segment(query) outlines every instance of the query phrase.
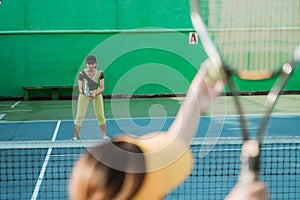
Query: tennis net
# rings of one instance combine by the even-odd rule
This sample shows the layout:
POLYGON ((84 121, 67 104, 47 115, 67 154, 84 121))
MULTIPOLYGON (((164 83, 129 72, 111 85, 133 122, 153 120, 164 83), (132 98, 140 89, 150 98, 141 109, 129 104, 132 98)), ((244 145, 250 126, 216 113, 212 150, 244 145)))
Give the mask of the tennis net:
MULTIPOLYGON (((93 146, 99 143, 95 141, 88 141, 72 143, 68 141, 57 141, 53 142, 0 142, 0 199, 68 199, 68 183, 73 164, 86 149, 86 147, 93 146)), ((167 195, 166 199, 182 199, 186 200, 205 199, 223 199, 236 183, 239 172, 239 159, 242 140, 238 138, 223 138, 218 140, 217 144, 214 144, 214 140, 195 139, 192 144, 192 150, 195 158, 193 171, 186 181, 176 189, 167 195)), ((262 180, 266 182, 271 199, 300 199, 300 137, 275 137, 270 138, 266 138, 262 146, 261 165, 260 175, 262 180)))

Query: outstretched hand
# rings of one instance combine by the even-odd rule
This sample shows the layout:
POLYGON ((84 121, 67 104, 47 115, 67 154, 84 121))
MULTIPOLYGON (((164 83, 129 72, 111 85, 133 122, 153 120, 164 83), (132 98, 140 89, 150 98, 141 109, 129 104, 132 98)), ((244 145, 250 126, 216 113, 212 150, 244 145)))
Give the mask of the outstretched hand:
POLYGON ((89 93, 89 95, 88 96, 92 98, 95 98, 96 97, 96 93, 89 93))
POLYGON ((265 200, 269 199, 267 189, 264 183, 260 181, 256 181, 252 183, 249 186, 245 187, 246 186, 239 183, 234 187, 225 199, 226 200, 242 200, 240 199, 247 200, 265 200))

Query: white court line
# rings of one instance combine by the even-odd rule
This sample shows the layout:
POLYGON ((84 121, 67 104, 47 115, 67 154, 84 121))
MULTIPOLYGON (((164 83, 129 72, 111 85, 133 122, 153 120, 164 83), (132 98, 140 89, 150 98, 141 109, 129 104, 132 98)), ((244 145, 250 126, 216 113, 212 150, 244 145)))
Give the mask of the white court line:
POLYGON ((3 118, 7 115, 5 114, 0 114, 0 120, 2 120, 2 118, 3 118))
POLYGON ((19 101, 17 102, 10 107, 13 108, 14 108, 21 102, 19 101))
MULTIPOLYGON (((52 150, 52 148, 49 148, 46 156, 42 167, 39 175, 38 180, 35 187, 33 194, 31 198, 31 200, 36 200, 37 197, 39 192, 40 187, 42 183, 43 178, 47 167, 48 162, 50 158, 52 150)), ((61 120, 60 119, 57 123, 53 136, 51 142, 55 141, 57 135, 61 122, 61 120)))
MULTIPOLYGON (((175 119, 175 115, 174 117, 154 117, 150 118, 145 117, 129 118, 107 118, 107 121, 127 120, 134 120, 153 119, 175 119)), ((0 123, 19 123, 17 122, 26 123, 38 123, 51 122, 55 122, 58 120, 51 119, 49 120, 34 120, 22 121, 18 120, 14 121, 0 121, 0 123)), ((270 117, 291 117, 289 116, 295 117, 300 116, 300 113, 289 113, 281 114, 275 113, 270 115, 272 116, 270 117)), ((224 117, 239 117, 239 115, 215 115, 213 116, 199 116, 199 118, 205 118, 224 117)), ((261 117, 261 114, 247 114, 246 117, 261 117)), ((67 122, 71 122, 75 120, 73 119, 66 119, 60 121, 67 122)), ((96 119, 86 119, 83 121, 94 121, 98 119, 96 119)), ((33 110, 23 110, 27 112, 31 111, 33 110)), ((1 112, 3 112, 2 110, 1 112)))
POLYGON ((30 112, 33 110, 2 110, 4 111, 0 111, 3 112, 7 113, 16 112, 30 112))

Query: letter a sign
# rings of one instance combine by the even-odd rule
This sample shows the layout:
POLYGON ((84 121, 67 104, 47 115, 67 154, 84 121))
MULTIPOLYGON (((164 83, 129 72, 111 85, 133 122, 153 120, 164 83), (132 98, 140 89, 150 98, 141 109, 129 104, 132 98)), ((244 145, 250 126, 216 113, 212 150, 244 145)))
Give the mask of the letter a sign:
POLYGON ((190 32, 189 35, 189 44, 198 44, 198 37, 196 32, 190 32))

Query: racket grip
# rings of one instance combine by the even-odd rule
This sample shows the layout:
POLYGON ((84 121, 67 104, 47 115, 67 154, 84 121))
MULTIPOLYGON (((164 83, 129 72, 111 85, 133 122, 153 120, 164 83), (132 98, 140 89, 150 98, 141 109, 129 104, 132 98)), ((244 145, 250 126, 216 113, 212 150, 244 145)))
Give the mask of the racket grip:
POLYGON ((241 184, 248 185, 253 182, 259 180, 259 176, 260 158, 260 154, 259 143, 255 140, 249 140, 244 143, 242 147, 241 158, 241 164, 239 181, 241 184))
POLYGON ((258 176, 260 163, 259 155, 256 157, 249 157, 249 161, 248 159, 249 165, 249 170, 254 171, 257 175, 257 179, 255 180, 258 180, 258 176))

